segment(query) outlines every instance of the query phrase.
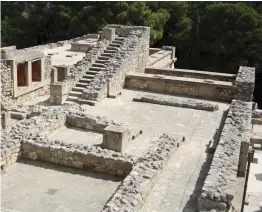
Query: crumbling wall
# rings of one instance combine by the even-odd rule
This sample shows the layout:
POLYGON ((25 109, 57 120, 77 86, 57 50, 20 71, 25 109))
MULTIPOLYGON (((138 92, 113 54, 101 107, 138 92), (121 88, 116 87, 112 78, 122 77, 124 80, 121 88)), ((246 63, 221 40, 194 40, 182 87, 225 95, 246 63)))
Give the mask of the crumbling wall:
POLYGON ((6 100, 12 98, 13 94, 13 90, 14 90, 13 86, 12 71, 11 66, 7 64, 7 62, 2 60, 1 63, 1 104, 5 104, 8 100, 6 100))
POLYGON ((247 153, 245 148, 246 144, 249 145, 251 128, 252 107, 252 103, 238 100, 233 100, 230 106, 223 130, 213 158, 209 172, 203 186, 201 195, 198 202, 199 210, 200 212, 209 211, 213 209, 217 211, 226 212, 231 208, 235 193, 236 180, 238 173, 243 171, 246 167, 246 161, 247 153))
POLYGON ((84 145, 72 144, 67 144, 60 141, 51 141, 46 138, 35 137, 31 140, 26 140, 22 142, 21 151, 22 149, 22 157, 27 159, 38 160, 42 161, 70 167, 85 169, 92 171, 103 172, 111 175, 115 175, 124 177, 128 175, 132 168, 134 161, 132 157, 130 156, 120 154, 113 151, 102 149, 99 147, 88 147, 84 145))
POLYGON ((142 207, 148 195, 153 187, 158 175, 161 171, 166 161, 167 161, 173 150, 179 147, 180 139, 163 134, 157 141, 149 150, 144 157, 138 159, 129 175, 128 175, 120 185, 114 194, 106 204, 104 207, 103 212, 126 211, 132 212, 137 211, 142 207))

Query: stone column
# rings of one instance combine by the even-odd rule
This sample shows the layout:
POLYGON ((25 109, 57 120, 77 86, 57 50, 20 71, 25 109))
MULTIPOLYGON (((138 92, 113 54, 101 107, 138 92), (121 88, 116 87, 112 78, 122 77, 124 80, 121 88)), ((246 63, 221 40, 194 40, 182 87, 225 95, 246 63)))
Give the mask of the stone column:
POLYGON ((32 62, 30 61, 29 60, 26 64, 26 86, 30 86, 32 83, 32 62))
POLYGON ((41 58, 40 61, 40 65, 41 77, 41 81, 45 80, 44 79, 45 64, 45 58, 41 58))
POLYGON ((6 111, 2 112, 1 113, 1 122, 2 128, 5 128, 9 126, 11 120, 10 115, 10 113, 6 111))
POLYGON ((109 149, 118 152, 122 152, 129 140, 130 134, 130 132, 127 126, 111 125, 110 125, 104 129, 104 133, 103 138, 102 148, 109 149))
POLYGON ((52 67, 54 68, 52 68, 51 77, 51 81, 52 83, 56 83, 58 80, 58 73, 56 72, 58 72, 57 68, 52 67))
POLYGON ((111 43, 115 38, 115 34, 116 36, 115 32, 115 28, 104 28, 102 31, 101 40, 105 39, 110 41, 111 43))

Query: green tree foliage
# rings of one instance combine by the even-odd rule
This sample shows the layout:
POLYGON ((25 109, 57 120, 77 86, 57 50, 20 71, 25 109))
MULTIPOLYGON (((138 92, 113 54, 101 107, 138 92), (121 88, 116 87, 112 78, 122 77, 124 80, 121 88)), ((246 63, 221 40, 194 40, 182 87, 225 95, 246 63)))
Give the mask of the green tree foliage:
POLYGON ((139 2, 45 2, 13 2, 1 2, 1 16, 2 46, 15 45, 20 48, 52 42, 67 39, 89 33, 95 33, 101 30, 106 24, 142 25, 151 27, 151 46, 171 45, 176 46, 178 60, 176 64, 177 67, 211 71, 216 71, 230 73, 236 73, 239 65, 256 66, 256 79, 255 98, 262 108, 262 2, 165 2, 161 1, 139 2))

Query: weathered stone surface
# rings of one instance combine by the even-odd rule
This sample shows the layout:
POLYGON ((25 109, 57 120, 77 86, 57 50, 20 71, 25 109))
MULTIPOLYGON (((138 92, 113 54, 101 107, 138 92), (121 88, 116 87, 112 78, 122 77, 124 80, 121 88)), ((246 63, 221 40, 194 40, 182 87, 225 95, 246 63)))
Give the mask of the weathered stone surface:
POLYGON ((122 152, 128 143, 130 136, 130 132, 128 126, 118 125, 109 125, 104 129, 104 133, 103 138, 102 148, 109 149, 118 152, 122 152))
POLYGON ((157 177, 163 166, 165 162, 171 154, 172 150, 176 148, 179 142, 178 138, 176 138, 163 134, 158 140, 150 149, 144 157, 138 159, 129 175, 125 179, 118 188, 114 194, 104 207, 103 212, 126 211, 131 212, 141 208, 148 194, 152 188, 157 177))
POLYGON ((152 95, 146 95, 139 98, 135 98, 134 101, 144 102, 149 103, 164 105, 171 106, 187 108, 195 109, 200 110, 213 111, 217 111, 218 109, 218 104, 212 103, 210 103, 206 101, 197 100, 191 99, 187 99, 183 100, 174 98, 173 97, 165 98, 152 95))
POLYGON ((255 68, 247 67, 240 66, 237 77, 235 83, 235 85, 237 89, 234 99, 238 99, 244 101, 252 101, 253 99, 253 94, 255 83, 255 68))
POLYGON ((242 149, 242 144, 249 143, 250 138, 252 109, 252 103, 250 102, 237 101, 233 100, 229 110, 221 136, 214 155, 210 170, 203 186, 201 195, 198 203, 200 212, 212 210, 219 211, 227 211, 231 206, 233 198, 234 198, 237 174, 246 165, 247 155, 246 149, 242 149))
POLYGON ((99 147, 89 147, 84 145, 72 144, 63 143, 62 141, 50 141, 45 137, 37 136, 29 140, 23 140, 21 148, 23 158, 42 161, 61 165, 71 167, 85 169, 91 171, 104 172, 111 175, 116 175, 124 177, 131 171, 134 160, 131 156, 125 155, 108 150, 102 149, 99 147))

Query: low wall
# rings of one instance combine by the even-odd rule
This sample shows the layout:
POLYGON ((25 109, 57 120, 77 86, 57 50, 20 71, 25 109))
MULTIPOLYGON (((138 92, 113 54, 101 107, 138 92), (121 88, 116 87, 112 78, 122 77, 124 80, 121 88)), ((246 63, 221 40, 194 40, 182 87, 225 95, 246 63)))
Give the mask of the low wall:
POLYGON ((66 121, 66 125, 73 127, 85 129, 92 130, 100 132, 103 132, 106 127, 110 125, 124 125, 120 123, 115 122, 117 121, 107 119, 106 117, 99 116, 95 116, 84 113, 85 112, 80 113, 78 112, 74 113, 70 112, 72 113, 67 114, 66 121))
POLYGON ((246 170, 247 152, 250 140, 252 108, 252 103, 250 102, 237 101, 233 100, 230 106, 228 114, 222 132, 220 139, 215 152, 207 178, 206 178, 203 186, 201 195, 198 202, 199 210, 201 212, 214 210, 224 212, 228 211, 232 206, 232 200, 234 200, 237 175, 246 170))
POLYGON ((130 156, 120 154, 113 151, 101 149, 100 147, 92 147, 88 148, 87 146, 75 144, 70 144, 64 143, 60 141, 54 141, 44 140, 40 137, 35 137, 31 140, 26 140, 22 142, 21 150, 23 158, 42 161, 65 166, 70 167, 85 169, 92 171, 103 172, 111 175, 115 175, 123 177, 127 176, 130 172, 132 168, 134 161, 132 157, 130 156))
POLYGON ((183 95, 208 99, 229 102, 232 100, 235 93, 235 88, 231 82, 212 81, 212 82, 207 81, 198 79, 184 78, 180 77, 158 76, 150 74, 143 74, 133 73, 126 76, 125 87, 127 88, 147 90, 157 92, 161 92, 165 93, 183 95))
POLYGON ((143 158, 138 159, 129 175, 128 175, 120 185, 114 194, 106 204, 102 212, 126 211, 131 212, 138 211, 143 205, 148 195, 153 187, 155 182, 165 163, 167 161, 173 150, 177 148, 180 141, 178 138, 171 137, 167 135, 162 135, 154 145, 153 145, 143 158))
POLYGON ((236 78, 237 75, 235 74, 229 74, 210 72, 200 71, 192 70, 180 69, 174 68, 176 69, 167 68, 163 69, 150 67, 148 67, 145 69, 145 73, 152 74, 159 74, 169 76, 185 77, 189 78, 206 79, 220 81, 224 81, 233 82, 236 78))
POLYGON ((139 98, 134 98, 133 101, 150 103, 164 105, 178 107, 194 109, 198 110, 213 111, 217 111, 218 109, 218 104, 206 102, 206 101, 197 100, 193 100, 185 99, 186 100, 169 97, 167 98, 151 95, 146 95, 139 98))

